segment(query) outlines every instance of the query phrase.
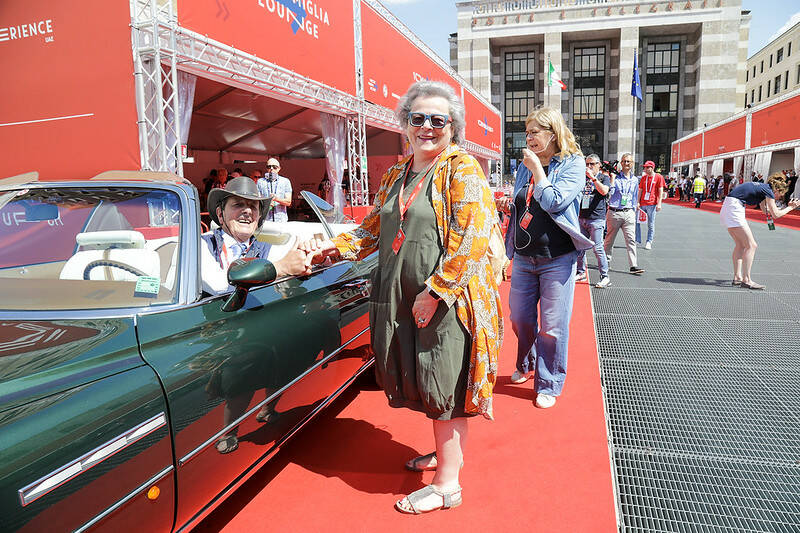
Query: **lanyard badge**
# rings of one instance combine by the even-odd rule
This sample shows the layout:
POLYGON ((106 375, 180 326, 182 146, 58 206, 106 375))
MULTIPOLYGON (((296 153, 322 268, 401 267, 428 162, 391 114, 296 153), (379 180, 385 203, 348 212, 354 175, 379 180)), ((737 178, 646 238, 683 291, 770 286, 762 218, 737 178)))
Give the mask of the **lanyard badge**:
POLYGON ((438 158, 438 155, 431 164, 425 171, 423 176, 413 190, 407 201, 404 204, 403 199, 405 184, 413 162, 413 155, 408 164, 404 176, 403 176, 398 197, 398 204, 400 216, 400 226, 391 246, 394 253, 398 254, 401 247, 405 239, 405 235, 403 231, 402 226, 406 213, 418 195, 421 190, 423 185, 426 181, 427 176, 432 170, 438 158))
POLYGON ((521 218, 519 224, 522 229, 527 229, 531 222, 533 217, 529 210, 530 202, 534 189, 533 174, 527 187, 525 207, 525 212, 521 218))

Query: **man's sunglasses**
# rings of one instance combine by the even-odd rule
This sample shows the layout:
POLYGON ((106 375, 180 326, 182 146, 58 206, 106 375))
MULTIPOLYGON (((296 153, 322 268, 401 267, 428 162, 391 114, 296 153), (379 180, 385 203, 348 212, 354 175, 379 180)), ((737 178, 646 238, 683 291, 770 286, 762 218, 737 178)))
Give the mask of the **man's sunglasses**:
POLYGON ((431 128, 442 129, 450 122, 450 118, 448 115, 440 114, 428 114, 416 112, 410 112, 408 115, 408 124, 414 127, 420 127, 424 125, 426 121, 430 121, 431 128))
POLYGON ((279 165, 267 165, 267 167, 265 168, 272 169, 278 169, 280 168, 279 165))

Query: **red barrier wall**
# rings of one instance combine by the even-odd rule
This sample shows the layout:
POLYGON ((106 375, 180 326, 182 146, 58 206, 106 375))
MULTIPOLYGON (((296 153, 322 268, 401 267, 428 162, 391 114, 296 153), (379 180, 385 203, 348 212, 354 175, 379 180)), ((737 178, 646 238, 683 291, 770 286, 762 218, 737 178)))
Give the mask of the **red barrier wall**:
POLYGON ((185 1, 178 2, 178 18, 181 26, 243 51, 253 54, 309 78, 355 95, 355 53, 352 2, 339 0, 302 0, 299 4, 292 0, 249 0, 185 1))
POLYGON ((426 79, 445 82, 452 86, 458 95, 463 96, 466 110, 466 139, 492 150, 500 151, 501 143, 501 123, 499 114, 486 106, 466 89, 462 90, 461 84, 417 47, 404 35, 368 5, 362 2, 361 12, 364 74, 365 78, 365 97, 368 101, 392 109, 396 108, 400 98, 414 82, 426 79))
POLYGON ((680 162, 682 162, 702 157, 702 136, 699 134, 681 142, 680 149, 680 162))
POLYGON ((86 178, 108 169, 135 170, 141 168, 134 86, 129 3, 104 0, 75 0, 68 2, 36 2, 28 0, 1 0, 0 5, 0 63, 3 73, 3 96, 0 100, 0 145, 2 149, 2 176, 9 176, 29 171, 39 171, 42 178, 86 178))
POLYGON ((751 147, 755 147, 795 140, 798 138, 797 125, 797 119, 800 114, 800 98, 795 97, 780 103, 752 112, 751 147))
POLYGON ((704 149, 704 156, 708 156, 726 153, 745 149, 746 117, 742 117, 731 122, 706 130, 705 134, 704 149))

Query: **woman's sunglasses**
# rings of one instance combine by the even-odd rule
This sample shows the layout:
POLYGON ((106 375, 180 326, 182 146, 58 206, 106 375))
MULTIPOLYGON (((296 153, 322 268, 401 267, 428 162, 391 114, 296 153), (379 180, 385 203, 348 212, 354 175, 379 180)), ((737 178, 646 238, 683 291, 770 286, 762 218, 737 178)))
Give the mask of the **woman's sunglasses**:
POLYGON ((442 129, 450 122, 450 118, 448 115, 440 114, 428 114, 416 112, 410 112, 408 115, 408 124, 414 127, 420 127, 424 125, 426 121, 430 121, 431 128, 442 129))

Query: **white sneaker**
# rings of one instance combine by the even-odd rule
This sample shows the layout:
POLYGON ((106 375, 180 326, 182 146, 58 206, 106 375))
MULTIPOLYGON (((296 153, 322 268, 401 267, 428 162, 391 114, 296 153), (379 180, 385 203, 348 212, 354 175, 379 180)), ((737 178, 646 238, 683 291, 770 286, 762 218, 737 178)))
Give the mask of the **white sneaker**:
POLYGON ((575 279, 576 282, 586 281, 587 279, 587 274, 584 272, 580 273, 577 273, 575 279))
POLYGON ((523 374, 517 370, 515 370, 512 375, 510 379, 512 383, 516 384, 520 384, 525 382, 532 378, 535 372, 528 372, 523 374))
POLYGON ((601 278, 601 279, 595 286, 595 287, 600 288, 604 288, 610 285, 610 280, 608 276, 605 276, 601 278))
POLYGON ((610 263, 612 262, 612 257, 611 255, 607 255, 607 262, 610 263))
POLYGON ((650 250, 652 247, 652 245, 650 241, 647 241, 644 247, 646 250, 650 250))
POLYGON ((539 393, 536 398, 535 403, 536 407, 544 409, 549 408, 555 405, 556 401, 556 397, 547 394, 539 393))

